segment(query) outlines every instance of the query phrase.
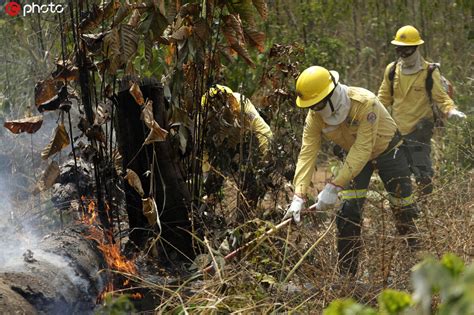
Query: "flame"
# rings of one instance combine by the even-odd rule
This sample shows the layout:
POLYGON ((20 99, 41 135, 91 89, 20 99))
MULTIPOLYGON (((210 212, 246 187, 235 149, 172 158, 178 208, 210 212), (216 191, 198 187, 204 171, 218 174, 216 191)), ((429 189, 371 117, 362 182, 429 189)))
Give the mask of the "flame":
MULTIPOLYGON (((90 199, 88 204, 87 207, 87 213, 83 213, 81 218, 81 222, 90 225, 97 223, 96 220, 98 215, 96 211, 95 210, 95 204, 94 200, 90 199)), ((87 200, 85 196, 81 196, 81 202, 85 205, 87 200)))
POLYGON ((98 248, 102 251, 105 257, 107 264, 111 269, 119 271, 130 274, 137 274, 136 266, 133 261, 129 260, 123 256, 120 252, 119 244, 115 243, 111 243, 109 244, 99 244, 98 248))
POLYGON ((99 295, 96 300, 97 305, 98 304, 105 300, 106 296, 114 291, 113 283, 111 282, 110 281, 107 285, 99 295))
POLYGON ((142 294, 138 292, 131 294, 130 298, 131 297, 133 299, 138 300, 136 299, 141 299, 143 298, 143 294, 142 294))
MULTIPOLYGON (((82 215, 81 222, 88 225, 89 225, 89 234, 86 238, 96 241, 99 249, 102 252, 109 269, 118 271, 127 274, 137 275, 137 269, 133 260, 130 260, 123 256, 120 251, 120 245, 114 242, 111 233, 104 233, 97 221, 98 213, 96 210, 96 204, 93 200, 89 200, 87 207, 87 213, 82 215)), ((113 294, 115 290, 113 281, 110 281, 97 298, 97 303, 102 302, 108 294, 112 293, 113 294)), ((132 299, 139 299, 143 298, 143 294, 135 292, 131 296, 132 299)), ((122 285, 122 288, 126 288, 130 286, 130 279, 125 279, 122 285)), ((105 209, 109 217, 110 206, 106 202, 105 209)), ((86 197, 82 195, 81 200, 85 205, 87 203, 86 197)))

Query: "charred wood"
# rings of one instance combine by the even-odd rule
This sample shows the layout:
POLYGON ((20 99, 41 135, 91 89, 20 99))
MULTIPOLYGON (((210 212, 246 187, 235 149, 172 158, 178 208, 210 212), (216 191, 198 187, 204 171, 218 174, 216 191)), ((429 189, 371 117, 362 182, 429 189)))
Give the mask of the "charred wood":
POLYGON ((73 228, 52 234, 44 238, 33 248, 25 249, 22 254, 5 261, 0 268, 0 313, 19 314, 91 314, 95 308, 97 296, 102 292, 106 283, 106 273, 99 271, 107 267, 103 256, 95 242, 86 238, 89 226, 78 225, 73 228))
MULTIPOLYGON (((155 198, 162 227, 161 238, 162 249, 176 248, 180 252, 189 257, 193 257, 192 239, 189 233, 191 225, 189 218, 189 211, 191 207, 191 197, 185 181, 179 160, 174 154, 170 141, 157 142, 142 146, 149 131, 141 119, 141 106, 136 103, 129 91, 129 78, 124 78, 121 91, 118 95, 118 102, 116 120, 117 139, 119 144, 119 150, 123 158, 123 169, 129 168, 138 174, 142 183, 146 196, 150 190, 150 177, 144 175, 149 171, 154 172, 152 185, 155 189, 155 198), (154 154, 157 158, 154 169, 150 169, 154 154)), ((156 227, 152 230, 143 214, 141 196, 129 185, 125 183, 125 189, 131 241, 141 248, 145 246, 147 240, 158 232, 156 227)), ((168 123, 166 118, 163 91, 161 84, 154 79, 147 79, 139 83, 144 98, 153 101, 153 114, 156 121, 163 128, 168 129, 168 123)))

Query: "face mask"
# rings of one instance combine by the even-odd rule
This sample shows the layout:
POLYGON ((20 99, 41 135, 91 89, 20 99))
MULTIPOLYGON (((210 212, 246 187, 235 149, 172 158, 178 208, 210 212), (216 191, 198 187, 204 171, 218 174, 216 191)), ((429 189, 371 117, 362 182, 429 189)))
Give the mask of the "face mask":
POLYGON ((410 56, 417 50, 417 46, 397 46, 396 48, 396 52, 399 58, 406 58, 410 56))
POLYGON ((328 101, 326 106, 321 110, 316 112, 322 117, 324 122, 330 125, 337 125, 343 122, 346 118, 350 110, 351 104, 348 94, 348 87, 345 85, 339 83, 335 88, 332 95, 328 101))
POLYGON ((402 74, 407 74, 407 75, 416 73, 422 70, 422 59, 418 49, 415 52, 409 56, 405 58, 401 57, 401 68, 402 74))

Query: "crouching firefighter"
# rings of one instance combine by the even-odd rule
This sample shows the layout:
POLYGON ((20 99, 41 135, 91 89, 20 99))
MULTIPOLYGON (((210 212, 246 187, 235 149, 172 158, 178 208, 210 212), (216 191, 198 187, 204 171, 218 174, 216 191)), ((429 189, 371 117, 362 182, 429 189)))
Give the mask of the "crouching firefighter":
POLYGON ((234 92, 227 86, 215 84, 202 96, 201 105, 207 113, 205 123, 206 133, 204 141, 205 149, 202 168, 205 178, 205 189, 208 194, 214 194, 222 188, 224 177, 212 171, 213 167, 226 176, 231 176, 237 183, 239 174, 244 180, 240 183, 249 208, 255 207, 258 201, 266 193, 266 186, 263 180, 268 177, 266 171, 271 169, 272 159, 270 152, 271 142, 274 137, 269 126, 260 115, 250 100, 240 93, 234 92))
POLYGON ((385 108, 373 93, 360 87, 350 87, 340 83, 338 73, 319 66, 312 66, 303 71, 298 78, 296 84, 297 99, 296 106, 309 109, 304 126, 302 146, 298 159, 293 183, 295 190, 292 202, 284 218, 292 217, 297 224, 300 220, 300 213, 304 206, 306 193, 313 174, 322 137, 332 141, 344 149, 347 153, 343 166, 336 177, 318 194, 316 206, 317 210, 328 210, 336 205, 339 193, 343 202, 337 216, 339 269, 342 274, 356 275, 361 244, 362 208, 367 195, 367 190, 372 173, 377 170, 384 184, 396 222, 397 229, 411 247, 417 248, 417 231, 414 221, 418 215, 418 210, 413 198, 408 162, 404 151, 399 150, 402 140, 395 123, 385 108))

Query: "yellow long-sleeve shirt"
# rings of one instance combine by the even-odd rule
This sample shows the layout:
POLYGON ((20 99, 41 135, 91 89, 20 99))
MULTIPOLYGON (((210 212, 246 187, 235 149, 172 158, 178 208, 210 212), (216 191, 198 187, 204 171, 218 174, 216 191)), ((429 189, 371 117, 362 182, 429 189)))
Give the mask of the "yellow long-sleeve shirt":
POLYGON ((244 112, 244 121, 245 127, 250 129, 252 133, 254 133, 259 143, 259 148, 260 152, 264 155, 268 153, 270 148, 270 142, 273 138, 273 134, 269 126, 260 115, 255 107, 248 98, 244 97, 239 93, 233 92, 234 97, 236 98, 239 103, 238 110, 239 115, 242 107, 241 102, 244 102, 243 106, 244 112))
POLYGON ((397 129, 396 124, 385 108, 378 100, 374 94, 365 89, 357 87, 349 87, 348 93, 351 103, 351 108, 345 121, 336 126, 330 126, 325 123, 317 111, 310 110, 306 118, 303 134, 302 148, 299 155, 293 182, 296 194, 305 195, 310 183, 323 136, 344 148, 348 153, 342 168, 332 183, 343 187, 359 174, 368 161, 376 158, 387 148, 397 129))
MULTIPOLYGON (((408 134, 415 130, 417 123, 423 118, 428 118, 433 120, 433 113, 425 85, 428 72, 429 63, 423 60, 423 69, 417 73, 409 75, 402 74, 400 62, 397 64, 393 81, 393 97, 391 94, 391 83, 389 77, 389 73, 392 66, 393 62, 386 67, 383 81, 378 92, 378 98, 383 105, 388 108, 390 107, 391 115, 397 124, 402 135, 408 134)), ((442 85, 440 72, 437 68, 432 74, 433 83, 432 94, 432 98, 442 113, 446 114, 452 109, 456 108, 453 101, 447 94, 442 85)))

